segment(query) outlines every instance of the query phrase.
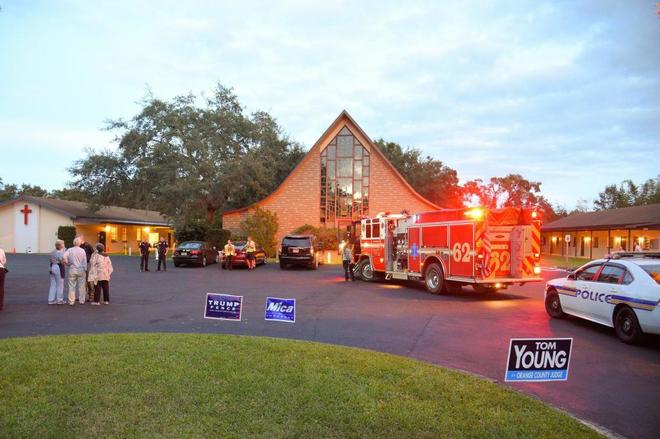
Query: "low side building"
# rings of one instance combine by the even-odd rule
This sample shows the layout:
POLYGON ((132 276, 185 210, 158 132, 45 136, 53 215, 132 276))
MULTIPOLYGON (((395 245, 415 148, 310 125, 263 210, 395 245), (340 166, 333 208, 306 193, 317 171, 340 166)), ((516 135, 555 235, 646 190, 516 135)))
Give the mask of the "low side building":
MULTIPOLYGON (((259 207, 277 213, 279 225, 277 236, 278 241, 286 234, 303 225, 308 224, 313 226, 346 229, 354 220, 384 212, 398 213, 404 210, 411 212, 421 212, 438 209, 438 206, 426 199, 414 190, 348 113, 344 110, 321 136, 298 165, 275 191, 257 203, 259 207)), ((243 208, 223 212, 223 228, 239 234, 241 223, 255 206, 247 206, 243 208)))
POLYGON ((639 244, 643 250, 660 250, 660 204, 649 205, 573 214, 542 226, 542 252, 546 254, 587 258, 592 259, 601 258, 613 251, 620 250, 631 251, 635 249, 635 244, 639 244), (570 236, 570 243, 566 244, 565 239, 566 235, 570 236))
POLYGON ((166 237, 171 245, 173 237, 170 222, 159 212, 111 206, 105 206, 94 212, 90 211, 86 203, 56 199, 25 196, 21 196, 14 199, 0 203, 0 247, 9 252, 32 253, 43 253, 53 250, 59 226, 75 226, 77 235, 83 235, 88 242, 94 243, 99 242, 104 243, 108 252, 119 253, 135 252, 139 241, 146 236, 151 243, 157 242, 160 237, 166 237))

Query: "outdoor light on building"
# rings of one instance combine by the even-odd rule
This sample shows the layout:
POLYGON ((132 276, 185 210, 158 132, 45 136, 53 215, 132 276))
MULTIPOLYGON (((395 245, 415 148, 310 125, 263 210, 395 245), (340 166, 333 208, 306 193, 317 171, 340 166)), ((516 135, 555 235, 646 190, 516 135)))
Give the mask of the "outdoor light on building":
POLYGON ((644 237, 639 237, 638 240, 638 242, 640 245, 644 243, 644 237))
POLYGON ((110 232, 111 228, 111 226, 110 225, 106 225, 104 229, 105 229, 105 232, 110 232))
POLYGON ((555 244, 557 243, 557 238, 556 236, 552 236, 552 243, 555 244))
POLYGON ((585 243, 589 243, 591 241, 591 237, 587 236, 588 237, 584 237, 584 239, 585 243))
POLYGON ((464 214, 470 218, 477 220, 482 219, 484 215, 484 210, 480 208, 474 208, 466 211, 464 214))
POLYGON ((619 236, 615 237, 615 243, 619 244, 620 242, 621 244, 621 238, 622 237, 619 236))
POLYGON ((150 227, 144 227, 144 231, 147 233, 150 233, 150 227))

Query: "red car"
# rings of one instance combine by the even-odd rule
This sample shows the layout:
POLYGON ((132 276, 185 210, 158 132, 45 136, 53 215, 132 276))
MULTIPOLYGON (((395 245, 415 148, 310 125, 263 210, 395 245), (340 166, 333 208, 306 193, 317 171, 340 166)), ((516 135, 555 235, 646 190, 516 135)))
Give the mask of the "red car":
MULTIPOLYGON (((235 249, 235 254, 232 259, 232 267, 247 267, 246 256, 244 249, 246 243, 245 241, 233 242, 235 249)), ((266 261, 266 255, 264 249, 260 246, 256 246, 256 250, 255 255, 256 265, 263 265, 266 261)), ((226 270, 226 258, 223 252, 221 252, 221 260, 222 268, 226 270)))

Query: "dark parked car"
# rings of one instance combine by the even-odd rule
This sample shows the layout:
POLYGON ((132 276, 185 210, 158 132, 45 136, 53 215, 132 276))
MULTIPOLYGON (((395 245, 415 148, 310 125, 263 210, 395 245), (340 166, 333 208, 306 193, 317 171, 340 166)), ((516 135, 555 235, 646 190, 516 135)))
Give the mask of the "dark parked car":
POLYGON ((288 235, 283 238, 280 249, 279 254, 280 267, 283 269, 289 266, 295 265, 304 266, 314 269, 318 268, 321 258, 316 249, 316 237, 313 235, 288 235))
MULTIPOLYGON (((246 242, 244 241, 239 241, 233 243, 235 247, 235 254, 232 259, 232 267, 247 267, 246 256, 244 249, 246 242)), ((266 262, 266 255, 264 250, 262 246, 257 245, 255 255, 256 266, 261 265, 266 262)), ((222 268, 226 270, 226 264, 224 252, 221 257, 222 268)))
POLYGON ((218 258, 217 250, 204 241, 185 241, 177 245, 173 253, 172 259, 175 267, 185 264, 193 264, 205 267, 207 264, 216 263, 218 258))

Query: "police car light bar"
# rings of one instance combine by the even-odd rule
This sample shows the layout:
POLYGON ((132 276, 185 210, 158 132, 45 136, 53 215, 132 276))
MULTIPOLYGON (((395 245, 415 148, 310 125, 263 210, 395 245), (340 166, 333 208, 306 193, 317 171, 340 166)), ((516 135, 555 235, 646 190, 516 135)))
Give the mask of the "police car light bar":
POLYGON ((653 252, 643 251, 641 252, 615 252, 609 255, 610 260, 611 259, 632 258, 637 257, 656 258, 660 258, 660 252, 653 252))

